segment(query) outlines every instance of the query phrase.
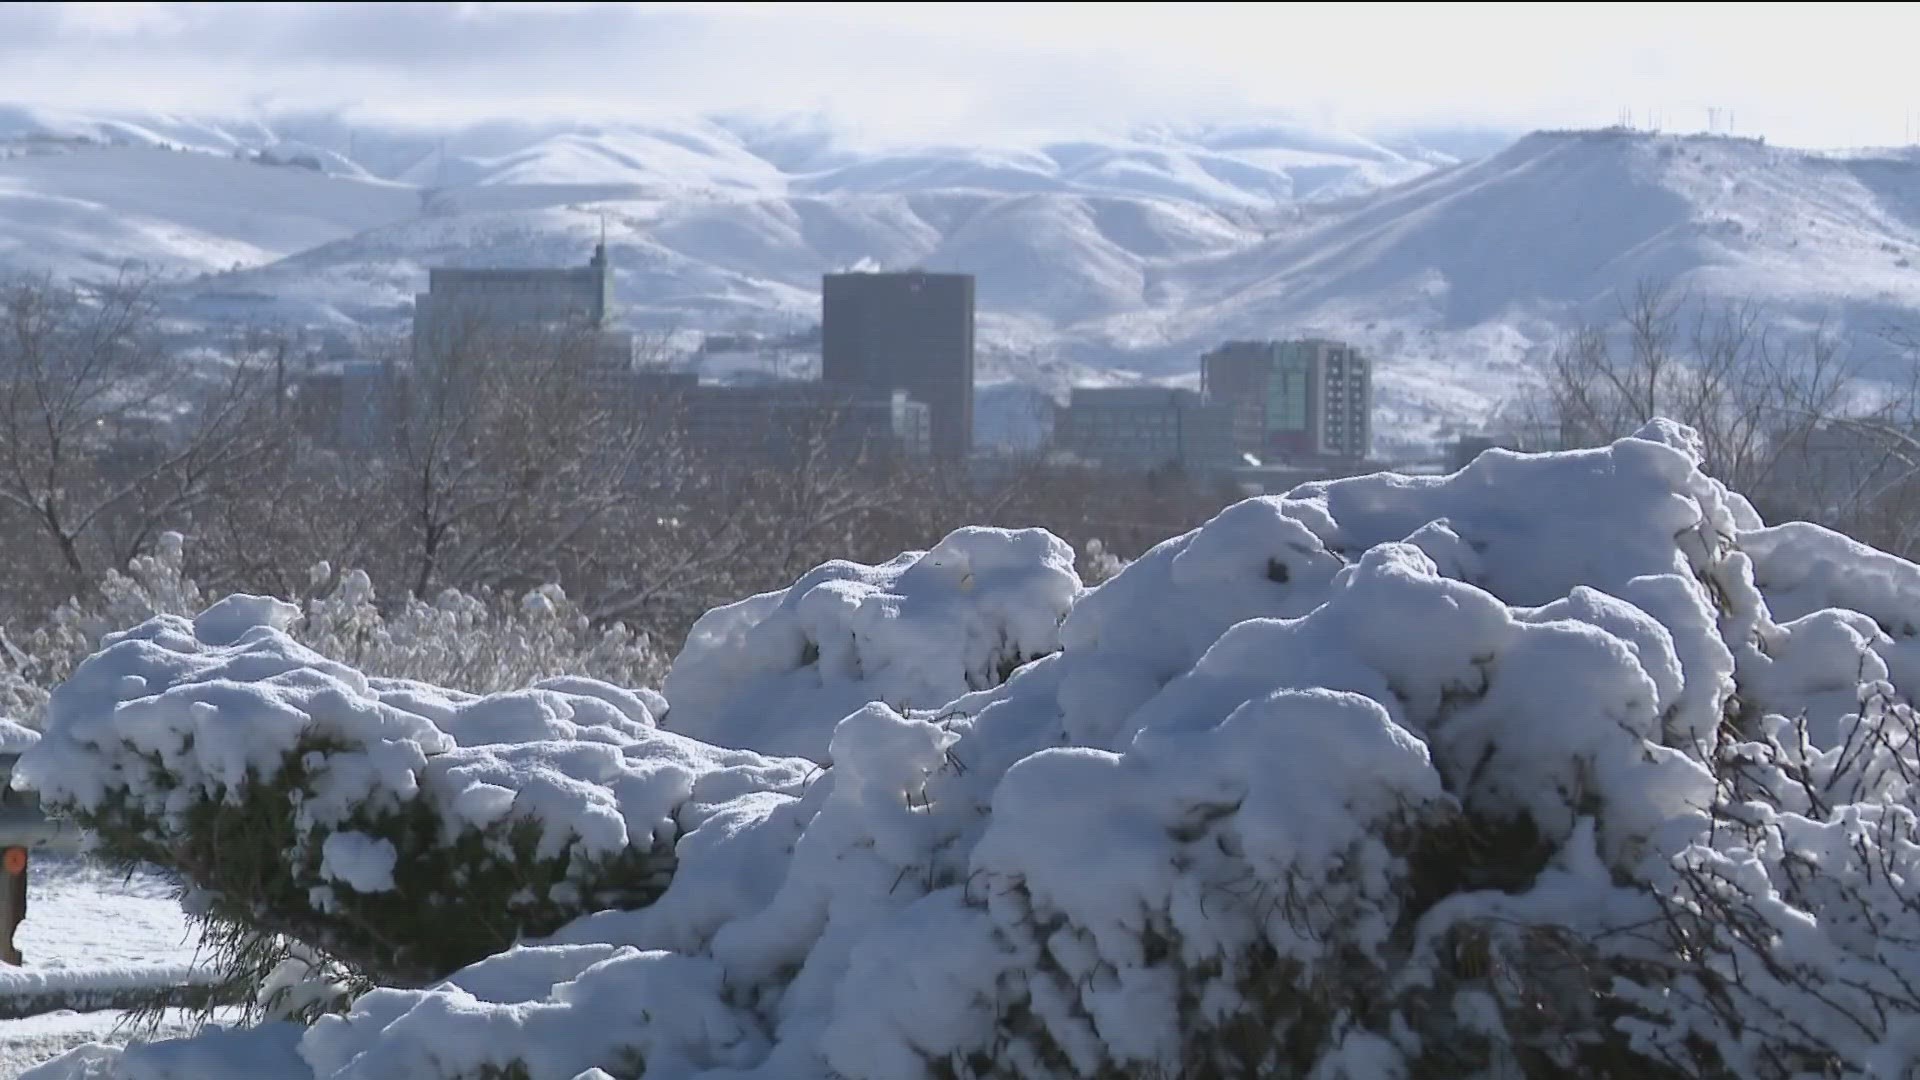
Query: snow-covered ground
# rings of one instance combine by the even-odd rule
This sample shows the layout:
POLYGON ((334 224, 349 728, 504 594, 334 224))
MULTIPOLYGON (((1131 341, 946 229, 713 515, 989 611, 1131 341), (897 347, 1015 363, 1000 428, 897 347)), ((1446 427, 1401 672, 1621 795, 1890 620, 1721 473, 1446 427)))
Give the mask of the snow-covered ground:
POLYGON ((27 961, 24 972, 117 969, 133 970, 191 963, 198 944, 167 880, 144 870, 128 876, 78 857, 40 855, 32 862, 28 916, 15 938, 27 961))
MULTIPOLYGON (((126 1014, 118 1011, 76 1012, 62 1010, 24 1019, 0 1022, 0 1080, 12 1080, 32 1068, 76 1048, 89 1044, 121 1046, 131 1039, 182 1037, 192 1032, 190 1020, 184 1014, 170 1013, 149 1033, 148 1029, 134 1026, 126 1014)), ((229 1080, 225 1077, 209 1076, 206 1080, 229 1080)), ((230 1080, 241 1080, 235 1073, 230 1080)))
MULTIPOLYGON (((167 881, 147 871, 125 876, 78 857, 38 855, 32 863, 28 916, 15 937, 27 963, 22 968, 0 968, 0 1008, 13 995, 35 995, 64 988, 103 989, 110 987, 178 985, 194 962, 198 943, 167 881)), ((127 1037, 124 1013, 59 1011, 0 1022, 0 1080, 6 1080, 73 1047, 92 1041, 121 1042, 127 1037)), ((161 1037, 186 1032, 184 1018, 172 1015, 162 1024, 161 1037)))

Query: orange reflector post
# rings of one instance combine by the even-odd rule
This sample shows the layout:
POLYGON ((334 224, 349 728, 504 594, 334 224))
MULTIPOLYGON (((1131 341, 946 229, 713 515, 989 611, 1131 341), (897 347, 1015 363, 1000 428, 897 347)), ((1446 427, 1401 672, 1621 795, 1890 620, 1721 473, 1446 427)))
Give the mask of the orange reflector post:
POLYGON ((22 846, 7 847, 0 857, 0 869, 4 869, 4 882, 0 884, 0 961, 17 966, 23 964, 23 958, 14 942, 14 934, 26 915, 27 895, 28 850, 22 846))

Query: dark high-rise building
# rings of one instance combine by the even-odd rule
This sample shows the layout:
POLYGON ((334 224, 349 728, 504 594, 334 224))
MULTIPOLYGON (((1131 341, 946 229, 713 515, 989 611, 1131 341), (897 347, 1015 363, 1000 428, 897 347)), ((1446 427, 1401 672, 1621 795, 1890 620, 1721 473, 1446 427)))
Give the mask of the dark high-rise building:
POLYGON ((914 272, 894 273, 850 273, 826 275, 823 280, 822 377, 826 383, 886 390, 901 389, 928 407, 933 456, 951 461, 963 458, 972 447, 975 286, 973 275, 914 272))

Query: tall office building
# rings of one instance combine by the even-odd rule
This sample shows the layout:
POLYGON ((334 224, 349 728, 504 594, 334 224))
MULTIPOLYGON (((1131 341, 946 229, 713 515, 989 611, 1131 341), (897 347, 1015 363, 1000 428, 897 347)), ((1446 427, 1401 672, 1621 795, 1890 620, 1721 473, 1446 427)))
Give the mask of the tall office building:
POLYGON ((1202 390, 1208 402, 1230 407, 1235 448, 1263 456, 1364 459, 1371 450, 1371 362, 1351 346, 1333 341, 1310 339, 1293 341, 1230 341, 1202 357, 1202 390))
POLYGON ((973 275, 914 272, 829 274, 823 278, 822 378, 825 383, 881 390, 902 390, 928 407, 932 455, 948 461, 962 459, 972 447, 975 285, 973 275))

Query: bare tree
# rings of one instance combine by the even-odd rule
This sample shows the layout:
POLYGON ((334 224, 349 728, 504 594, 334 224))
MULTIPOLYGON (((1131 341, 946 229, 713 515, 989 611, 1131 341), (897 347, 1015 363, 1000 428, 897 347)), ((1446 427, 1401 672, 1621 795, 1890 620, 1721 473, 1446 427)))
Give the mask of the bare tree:
POLYGON ((1783 457, 1805 442, 1805 435, 1839 412, 1852 376, 1837 339, 1822 326, 1790 337, 1774 329, 1762 309, 1751 301, 1696 304, 1686 292, 1644 282, 1622 300, 1618 324, 1609 328, 1588 326, 1577 329, 1552 357, 1547 388, 1550 416, 1570 443, 1591 444, 1622 437, 1658 415, 1691 425, 1701 436, 1708 470, 1742 490, 1766 487, 1783 457))
POLYGON ((473 589, 558 580, 570 563, 569 553, 604 530, 635 493, 635 465, 648 455, 658 465, 673 457, 673 436, 658 402, 625 382, 624 363, 599 355, 599 335, 585 328, 498 332, 476 327, 459 335, 414 374, 413 406, 391 452, 380 455, 380 497, 401 524, 410 591, 423 596, 444 585, 473 589))
MULTIPOLYGON (((1906 381, 1867 382, 1849 361, 1841 339, 1825 325, 1785 332, 1753 301, 1704 302, 1664 285, 1642 284, 1623 299, 1615 325, 1579 327, 1551 357, 1544 399, 1534 418, 1557 426, 1565 445, 1597 445, 1628 434, 1653 417, 1664 416, 1690 425, 1701 437, 1705 469, 1747 495, 1768 519, 1802 518, 1828 525, 1895 552, 1911 553, 1920 539, 1920 426, 1920 364, 1910 364, 1906 381)), ((1916 342, 1906 341, 1909 356, 1920 357, 1916 342)))
POLYGON ((153 293, 146 281, 124 280, 101 286, 62 285, 44 278, 0 284, 0 505, 51 549, 61 589, 82 588, 103 571, 147 550, 160 534, 220 499, 244 493, 256 478, 278 434, 270 419, 269 383, 245 351, 206 363, 189 363, 162 348, 153 293))
POLYGON ((597 617, 640 620, 674 641, 692 620, 712 606, 784 584, 814 565, 835 557, 870 558, 886 543, 877 526, 883 514, 924 494, 920 469, 907 467, 889 448, 860 446, 840 409, 823 405, 798 418, 779 421, 757 452, 740 453, 744 448, 703 446, 685 456, 683 472, 663 475, 659 469, 645 470, 653 483, 652 512, 632 521, 623 551, 605 563, 591 608, 597 617))

